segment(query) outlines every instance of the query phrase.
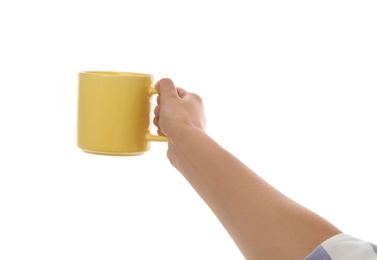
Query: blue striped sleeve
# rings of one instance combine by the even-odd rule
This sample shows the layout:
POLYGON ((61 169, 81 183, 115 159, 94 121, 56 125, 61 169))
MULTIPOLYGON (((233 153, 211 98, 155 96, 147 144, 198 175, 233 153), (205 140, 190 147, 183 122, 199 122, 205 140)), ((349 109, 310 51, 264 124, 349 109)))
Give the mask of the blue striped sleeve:
POLYGON ((306 259, 307 260, 332 260, 331 258, 323 247, 321 245, 315 249, 306 259))
POLYGON ((346 234, 341 234, 334 236, 325 241, 319 246, 310 254, 304 260, 355 260, 377 260, 377 246, 373 244, 356 238, 346 234))

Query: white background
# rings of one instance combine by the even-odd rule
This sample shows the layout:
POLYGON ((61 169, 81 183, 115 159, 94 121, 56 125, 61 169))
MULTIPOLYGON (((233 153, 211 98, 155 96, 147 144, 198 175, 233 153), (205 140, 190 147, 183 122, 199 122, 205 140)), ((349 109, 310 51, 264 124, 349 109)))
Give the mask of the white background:
POLYGON ((237 248, 212 213, 180 174, 166 160, 167 144, 152 143, 150 152, 137 157, 108 157, 85 154, 76 147, 77 72, 85 70, 108 70, 153 73, 155 78, 170 77, 181 87, 199 94, 204 100, 208 122, 208 134, 282 192, 331 221, 346 233, 377 243, 376 209, 377 103, 377 3, 373 1, 150 1, 134 0, 16 1, 0 2, 0 259, 243 259, 237 248))

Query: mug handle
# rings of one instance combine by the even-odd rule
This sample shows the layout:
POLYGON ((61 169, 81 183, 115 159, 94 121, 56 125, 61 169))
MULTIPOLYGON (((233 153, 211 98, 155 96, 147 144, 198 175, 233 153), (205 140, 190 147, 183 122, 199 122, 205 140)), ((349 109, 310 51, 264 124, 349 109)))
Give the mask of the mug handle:
MULTIPOLYGON (((151 134, 148 130, 148 132, 145 137, 147 141, 153 141, 162 142, 166 142, 168 141, 167 137, 163 136, 155 135, 151 134)), ((155 88, 151 87, 149 89, 149 95, 151 96, 155 94, 159 94, 155 88)))

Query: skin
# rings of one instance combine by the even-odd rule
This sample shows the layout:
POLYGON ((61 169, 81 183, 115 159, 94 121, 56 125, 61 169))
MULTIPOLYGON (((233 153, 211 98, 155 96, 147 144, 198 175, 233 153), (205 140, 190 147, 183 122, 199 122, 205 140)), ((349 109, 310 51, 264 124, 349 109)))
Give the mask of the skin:
POLYGON ((172 80, 165 78, 157 82, 155 87, 159 93, 155 110, 154 123, 158 129, 158 134, 168 136, 168 157, 173 166, 182 174, 215 214, 232 238, 246 259, 298 259, 302 260, 326 239, 341 233, 336 227, 318 215, 292 200, 274 188, 234 156, 224 149, 209 136, 205 132, 206 122, 202 99, 197 95, 180 88, 176 88, 172 80))

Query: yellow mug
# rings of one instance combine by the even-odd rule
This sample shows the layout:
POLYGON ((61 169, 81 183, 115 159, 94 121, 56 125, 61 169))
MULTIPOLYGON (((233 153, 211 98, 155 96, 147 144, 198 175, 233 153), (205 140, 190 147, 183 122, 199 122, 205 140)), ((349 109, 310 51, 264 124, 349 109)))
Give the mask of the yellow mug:
POLYGON ((153 87, 153 75, 140 73, 101 71, 88 71, 79 73, 78 115, 77 142, 78 147, 84 151, 90 153, 106 155, 120 155, 124 156, 139 155, 149 150, 149 141, 167 141, 167 137, 150 134, 150 116, 151 98, 153 94, 159 94, 153 87))

